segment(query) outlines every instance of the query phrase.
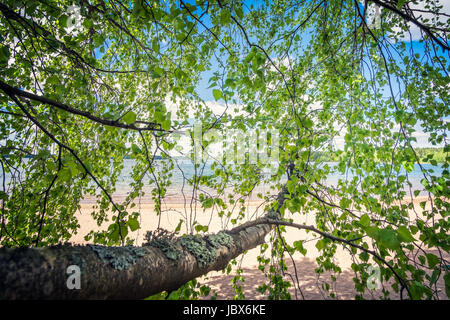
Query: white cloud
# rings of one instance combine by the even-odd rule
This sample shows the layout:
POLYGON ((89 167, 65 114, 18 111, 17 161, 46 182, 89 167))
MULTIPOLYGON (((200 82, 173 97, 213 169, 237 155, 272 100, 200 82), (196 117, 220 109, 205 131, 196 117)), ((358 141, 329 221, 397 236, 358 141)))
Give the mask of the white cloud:
MULTIPOLYGON (((433 24, 439 21, 443 23, 447 23, 448 17, 441 15, 436 15, 431 13, 416 11, 414 13, 417 19, 423 24, 428 25, 433 24), (424 22, 425 18, 430 20, 428 22, 424 22)), ((409 32, 404 32, 399 39, 407 41, 413 40, 412 41, 420 40, 422 37, 422 32, 420 28, 416 25, 409 21, 408 24, 409 32)), ((437 0, 435 4, 442 5, 442 10, 441 8, 439 12, 449 14, 450 12, 450 0, 437 0)), ((430 9, 425 8, 426 2, 422 2, 415 4, 410 1, 409 6, 412 10, 424 10, 429 11, 430 9)), ((396 33, 401 32, 401 30, 398 26, 392 29, 396 33)), ((438 33, 437 36, 441 36, 438 33)))
MULTIPOLYGON (((199 110, 208 110, 217 117, 218 117, 225 113, 234 116, 247 114, 244 110, 244 105, 240 104, 226 104, 221 102, 215 101, 207 101, 203 102, 194 101, 190 102, 183 102, 185 104, 184 108, 186 109, 187 117, 193 121, 196 117, 195 113, 199 110)), ((178 98, 174 103, 170 97, 167 97, 164 102, 168 112, 171 112, 172 120, 181 120, 176 116, 177 111, 181 109, 181 102, 178 98)))
MULTIPOLYGON (((443 142, 441 145, 433 145, 428 141, 430 134, 423 131, 423 129, 419 123, 414 127, 415 131, 410 135, 418 140, 416 142, 412 141, 412 146, 416 148, 441 147, 445 146, 443 142)), ((340 128, 339 124, 335 124, 335 129, 339 131, 339 135, 333 138, 333 143, 334 147, 338 149, 343 150, 345 143, 345 136, 348 132, 346 127, 340 128)), ((400 128, 400 124, 395 124, 391 131, 392 132, 399 132, 400 128)))

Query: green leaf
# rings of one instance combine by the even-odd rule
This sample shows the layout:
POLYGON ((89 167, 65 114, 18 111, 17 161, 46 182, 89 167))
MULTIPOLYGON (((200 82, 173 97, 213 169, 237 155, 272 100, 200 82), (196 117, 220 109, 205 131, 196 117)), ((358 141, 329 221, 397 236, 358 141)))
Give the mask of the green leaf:
POLYGON ((131 147, 132 148, 132 152, 135 154, 139 154, 143 152, 142 151, 137 145, 133 143, 131 147))
POLYGON ((436 282, 441 273, 441 270, 437 269, 435 269, 432 274, 432 275, 430 279, 430 286, 433 286, 436 282))
POLYGON ((402 7, 408 0, 398 0, 397 3, 397 5, 396 5, 398 9, 401 9, 402 7))
POLYGON ((304 241, 305 240, 301 240, 297 241, 294 241, 293 245, 295 246, 293 247, 303 255, 306 256, 307 252, 307 251, 304 247, 303 245, 304 241))
POLYGON ((366 214, 364 214, 360 219, 360 224, 365 227, 368 227, 369 226, 371 221, 369 216, 366 214))
POLYGON ((364 251, 360 253, 360 257, 363 261, 367 262, 369 258, 369 254, 366 252, 364 251))
POLYGON ((244 16, 243 8, 241 6, 237 5, 235 8, 236 16, 237 14, 238 18, 242 20, 244 16))
POLYGON ((202 204, 203 208, 207 209, 212 207, 214 204, 214 199, 210 197, 206 198, 204 198, 206 199, 202 201, 202 204))
POLYGON ((412 233, 412 234, 416 234, 418 231, 419 230, 418 227, 412 225, 411 224, 410 229, 412 233))
POLYGON ((62 180, 66 182, 70 182, 72 178, 72 174, 70 168, 66 167, 59 171, 58 175, 60 178, 62 180))
POLYGON ((450 274, 449 272, 446 272, 445 276, 444 274, 445 285, 445 289, 447 297, 450 298, 450 274))
POLYGON ((424 288, 422 284, 416 281, 414 281, 412 285, 409 286, 409 289, 411 293, 413 301, 414 300, 418 300, 422 298, 424 292, 424 288))
POLYGON ((351 200, 346 198, 342 198, 339 203, 339 204, 343 210, 344 209, 345 209, 349 207, 351 203, 351 200))
POLYGON ((164 120, 161 124, 161 128, 166 131, 169 131, 171 128, 171 120, 169 119, 164 120))
POLYGON ((419 203, 420 207, 424 210, 425 210, 426 202, 427 201, 423 201, 419 203))
POLYGON ((130 218, 128 221, 128 225, 130 229, 132 232, 138 229, 139 229, 140 225, 139 227, 139 223, 137 219, 138 218, 130 218))
POLYGON ((164 71, 161 67, 157 66, 154 66, 152 76, 154 78, 159 78, 163 76, 164 75, 164 71))
POLYGON ((380 229, 376 227, 366 227, 365 230, 368 236, 377 241, 379 240, 380 234, 379 236, 380 230, 380 229))
POLYGON ((8 198, 8 194, 3 191, 0 191, 0 200, 7 200, 8 198))
POLYGON ((294 193, 296 185, 296 183, 294 181, 290 180, 288 181, 287 181, 286 185, 289 193, 292 193, 290 194, 294 193))
POLYGON ((175 233, 178 233, 181 229, 182 223, 185 221, 182 219, 180 219, 178 224, 175 230, 175 233))
POLYGON ((427 256, 426 257, 428 262, 429 267, 432 269, 438 264, 440 263, 440 260, 436 255, 429 253, 425 255, 427 256))
POLYGON ((1 46, 0 47, 0 64, 4 65, 5 64, 7 63, 10 57, 10 52, 8 47, 3 45, 1 46))
POLYGON ((316 247, 319 251, 323 249, 324 248, 325 248, 326 243, 324 239, 320 239, 322 240, 318 240, 315 246, 316 246, 316 247))
POLYGON ((421 255, 421 256, 418 257, 419 260, 422 265, 425 265, 426 259, 425 257, 421 255))
POLYGON ((119 227, 117 223, 112 223, 108 228, 109 232, 110 231, 108 235, 111 240, 115 242, 119 240, 120 236, 119 229, 119 227))
POLYGON ((167 292, 163 291, 164 292, 161 292, 157 294, 150 296, 144 299, 145 300, 165 300, 167 296, 167 292))
POLYGON ((220 16, 220 22, 222 25, 226 25, 230 23, 231 19, 231 15, 229 11, 226 9, 225 9, 221 11, 220 16))
POLYGON ((414 242, 415 240, 408 229, 404 226, 400 226, 397 230, 398 235, 398 239, 402 242, 414 242))
POLYGON ((155 120, 159 123, 161 123, 166 120, 165 113, 160 111, 157 111, 155 114, 155 120))
POLYGON ((123 118, 122 118, 125 123, 129 125, 135 122, 136 120, 136 114, 132 111, 130 111, 124 115, 123 118))
POLYGON ((414 163, 410 162, 404 162, 403 165, 404 169, 408 172, 410 172, 414 171, 414 163))
POLYGON ((64 28, 68 27, 68 18, 70 18, 66 15, 61 15, 58 19, 58 23, 60 27, 64 28))
POLYGON ((152 49, 156 52, 154 53, 159 53, 160 48, 158 40, 156 38, 152 40, 152 49))
POLYGON ((60 83, 59 79, 56 75, 52 75, 47 78, 46 79, 46 83, 54 85, 59 85, 60 83))
POLYGON ((93 21, 90 19, 85 18, 83 21, 83 23, 82 23, 84 27, 88 29, 92 27, 93 25, 93 21))
POLYGON ((304 121, 304 125, 306 128, 311 129, 313 126, 313 121, 309 119, 305 119, 304 121))
POLYGON ((391 229, 381 229, 379 233, 380 241, 382 245, 389 249, 390 249, 394 250, 400 247, 400 242, 397 237, 395 231, 391 229))
POLYGON ((213 95, 216 101, 217 100, 218 100, 222 98, 222 93, 221 91, 217 89, 213 89, 213 95))
POLYGON ((196 225, 195 228, 196 231, 199 232, 207 232, 208 230, 208 226, 198 225, 196 225))

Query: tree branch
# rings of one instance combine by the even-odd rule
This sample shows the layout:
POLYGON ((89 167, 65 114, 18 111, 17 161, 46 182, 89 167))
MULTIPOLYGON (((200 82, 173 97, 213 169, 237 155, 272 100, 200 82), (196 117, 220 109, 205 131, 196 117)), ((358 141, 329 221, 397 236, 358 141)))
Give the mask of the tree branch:
POLYGON ((64 245, 42 248, 0 248, 0 281, 2 288, 0 292, 0 299, 142 299, 159 292, 175 290, 187 282, 214 270, 223 270, 232 259, 264 242, 265 237, 272 229, 272 225, 263 224, 256 226, 249 226, 238 231, 231 229, 229 233, 233 242, 228 246, 223 245, 215 249, 215 258, 209 265, 200 267, 196 257, 180 245, 182 253, 178 259, 174 260, 170 259, 158 248, 152 246, 134 247, 75 246, 64 245), (67 268, 72 265, 77 265, 81 270, 81 288, 70 290, 67 286, 67 268), (120 265, 122 261, 126 261, 125 265, 120 265))
POLYGON ((43 103, 48 105, 70 113, 75 115, 79 115, 88 119, 95 122, 108 126, 132 130, 139 131, 154 131, 167 132, 162 129, 158 123, 150 122, 145 122, 146 127, 139 127, 135 125, 136 122, 141 123, 145 123, 142 121, 137 121, 132 124, 128 124, 122 123, 116 120, 105 119, 96 116, 86 111, 80 110, 54 100, 25 91, 11 86, 4 82, 0 80, 0 89, 4 92, 9 95, 13 95, 18 96, 43 103))
POLYGON ((392 6, 379 0, 369 0, 372 2, 382 7, 395 13, 400 16, 405 20, 411 22, 421 29, 423 31, 435 42, 445 51, 446 50, 450 50, 450 47, 442 41, 432 33, 429 27, 421 23, 416 19, 401 11, 395 7, 392 6))

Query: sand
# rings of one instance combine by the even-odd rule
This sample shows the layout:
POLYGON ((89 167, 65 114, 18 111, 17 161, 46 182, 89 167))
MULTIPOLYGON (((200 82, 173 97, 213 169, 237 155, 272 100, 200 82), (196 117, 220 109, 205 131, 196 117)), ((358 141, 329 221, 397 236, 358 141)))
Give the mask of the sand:
MULTIPOLYGON (((326 272, 318 276, 314 271, 317 267, 316 258, 320 255, 315 245, 318 239, 315 234, 292 228, 287 228, 285 235, 286 242, 291 245, 297 240, 305 240, 304 246, 307 250, 306 257, 297 252, 291 258, 286 255, 287 270, 285 276, 286 280, 293 279, 298 286, 289 289, 292 299, 333 299, 329 294, 331 292, 335 293, 334 299, 354 299, 356 293, 353 280, 355 275, 351 268, 352 258, 348 251, 339 246, 333 261, 342 268, 342 273, 333 273, 337 281, 333 284, 330 279, 332 273, 326 272), (323 288, 324 281, 332 285, 328 293, 323 288)), ((146 232, 161 227, 168 230, 174 230, 181 219, 198 222, 209 227, 208 233, 232 228, 231 219, 236 217, 239 209, 236 205, 230 218, 219 218, 216 209, 209 209, 203 210, 198 204, 191 207, 190 201, 186 203, 181 199, 172 199, 163 205, 163 211, 160 216, 155 213, 153 203, 145 203, 137 204, 133 210, 141 213, 139 230, 129 234, 134 239, 136 245, 142 244, 146 232)), ((245 282, 240 282, 246 299, 267 299, 268 295, 257 292, 256 287, 268 282, 263 273, 258 268, 257 257, 260 253, 260 248, 254 248, 238 258, 230 274, 224 274, 220 272, 212 272, 199 279, 200 283, 209 285, 217 295, 217 299, 232 299, 236 293, 231 284, 231 280, 236 274, 237 268, 242 268, 245 282)), ((80 226, 78 233, 72 237, 71 242, 80 244, 89 243, 83 238, 90 230, 105 230, 112 220, 98 227, 91 215, 93 204, 85 201, 77 214, 80 226)), ((246 208, 243 214, 243 221, 251 220, 264 214, 264 202, 253 200, 245 202, 246 208)), ((314 214, 301 214, 287 215, 297 223, 314 225, 314 214)), ((369 299, 379 298, 382 296, 381 290, 371 290, 363 296, 369 299)), ((438 284, 440 298, 446 299, 443 281, 438 284)), ((421 216, 419 202, 428 200, 425 198, 419 198, 414 201, 416 211, 421 216)), ((400 295, 391 291, 391 299, 398 299, 400 295)), ((182 224, 181 232, 187 232, 186 225, 182 224)), ((269 240, 270 234, 265 238, 269 240)), ((211 299, 211 295, 205 298, 211 299)))

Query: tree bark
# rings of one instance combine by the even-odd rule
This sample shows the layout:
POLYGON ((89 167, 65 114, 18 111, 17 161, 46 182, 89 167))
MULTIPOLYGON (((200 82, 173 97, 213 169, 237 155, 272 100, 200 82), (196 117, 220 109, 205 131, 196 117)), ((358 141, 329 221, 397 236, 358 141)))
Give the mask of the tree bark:
POLYGON ((251 224, 245 224, 225 232, 234 239, 229 246, 219 246, 216 250, 215 260, 207 266, 200 267, 196 257, 184 248, 178 259, 174 260, 168 258, 164 252, 158 248, 150 246, 134 247, 108 247, 87 245, 83 246, 61 245, 42 248, 0 248, 0 299, 142 299, 159 292, 175 290, 187 282, 213 270, 223 270, 232 259, 264 242, 264 238, 272 229, 272 225, 266 224, 255 225, 251 224), (80 289, 69 289, 68 278, 72 275, 67 271, 70 265, 77 265, 80 269, 80 289), (104 257, 116 257, 116 264, 108 262, 104 257))

